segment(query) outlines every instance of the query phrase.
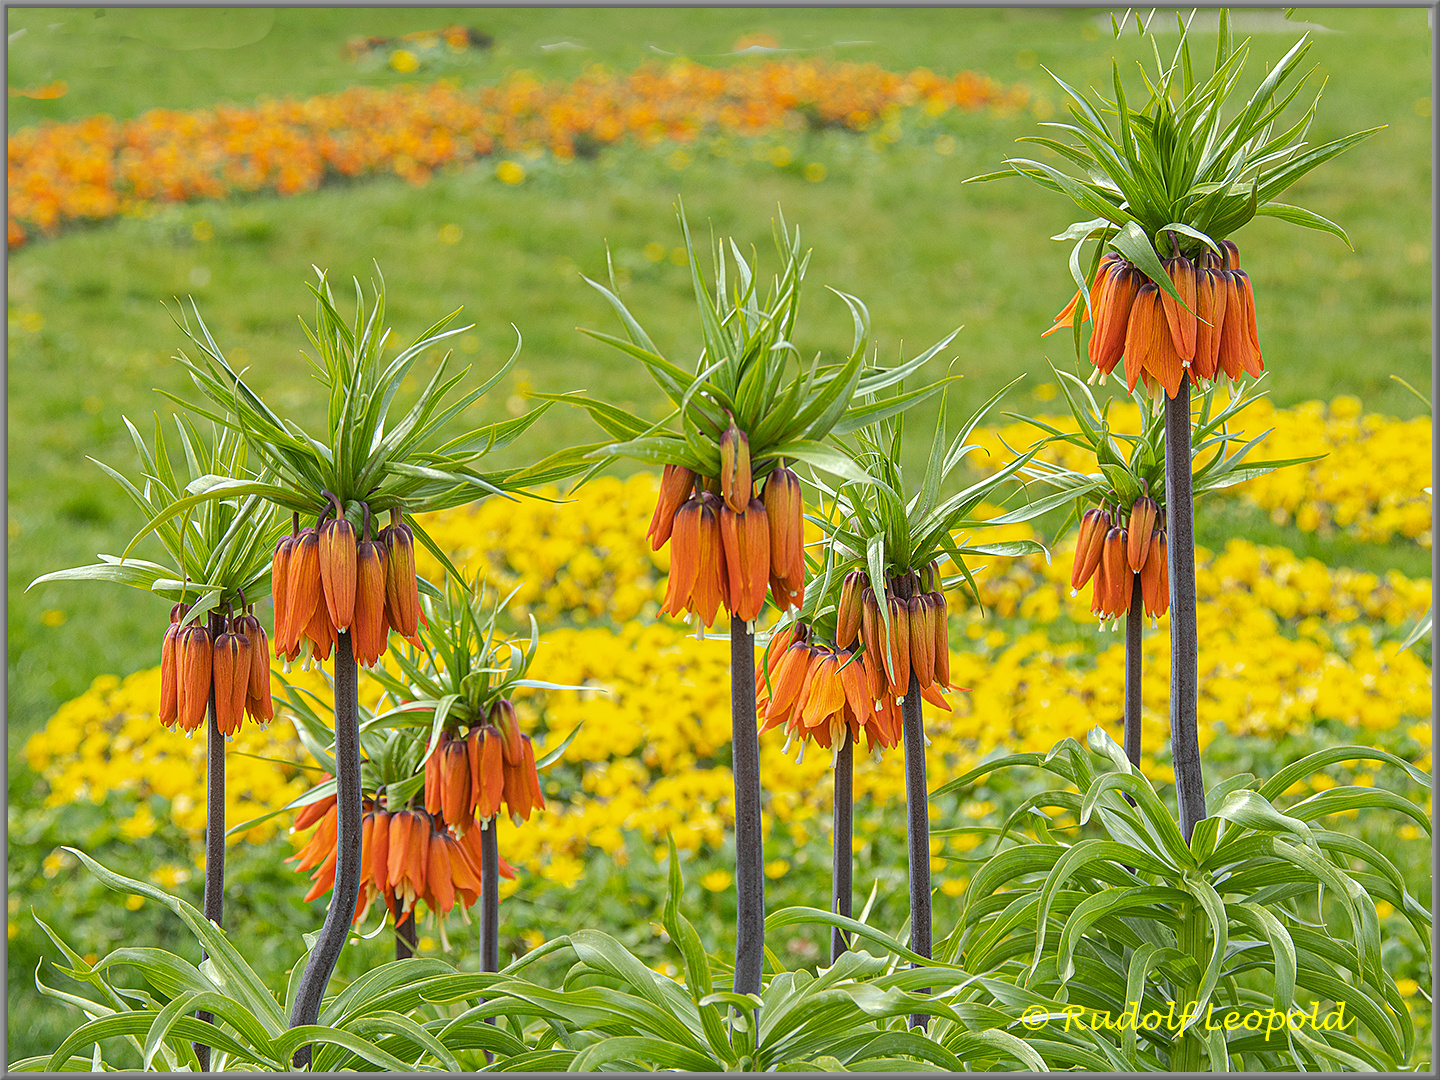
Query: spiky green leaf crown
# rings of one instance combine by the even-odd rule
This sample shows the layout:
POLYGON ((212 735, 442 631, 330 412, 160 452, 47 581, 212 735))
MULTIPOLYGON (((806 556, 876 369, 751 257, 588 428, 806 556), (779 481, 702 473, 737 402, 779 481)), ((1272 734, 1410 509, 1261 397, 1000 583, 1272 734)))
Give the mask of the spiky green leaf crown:
POLYGON ((1044 146, 1075 167, 1070 172, 1031 158, 1010 158, 1005 170, 971 178, 967 183, 1019 175, 1070 198, 1087 216, 1054 239, 1077 241, 1070 263, 1072 276, 1084 291, 1106 246, 1113 246, 1174 295, 1167 276, 1155 273, 1159 256, 1196 255, 1217 245, 1259 214, 1331 233, 1350 243, 1343 229, 1317 213, 1277 201, 1279 196, 1311 170, 1383 129, 1377 126, 1311 148, 1305 141, 1319 102, 1320 92, 1287 127, 1276 128, 1313 70, 1299 73, 1312 42, 1304 35, 1267 74, 1237 112, 1225 108, 1237 89, 1249 50, 1248 40, 1235 45, 1222 9, 1212 74, 1202 82, 1197 78, 1189 41, 1195 15, 1188 22, 1177 13, 1181 39, 1168 65, 1162 60, 1155 37, 1137 26, 1154 49, 1154 78, 1141 65, 1139 93, 1127 93, 1117 61, 1112 61, 1112 98, 1092 89, 1094 103, 1051 73, 1069 100, 1070 121, 1046 124, 1070 140, 1033 136, 1020 140, 1044 146), (1098 241, 1086 274, 1080 250, 1090 241, 1098 241))

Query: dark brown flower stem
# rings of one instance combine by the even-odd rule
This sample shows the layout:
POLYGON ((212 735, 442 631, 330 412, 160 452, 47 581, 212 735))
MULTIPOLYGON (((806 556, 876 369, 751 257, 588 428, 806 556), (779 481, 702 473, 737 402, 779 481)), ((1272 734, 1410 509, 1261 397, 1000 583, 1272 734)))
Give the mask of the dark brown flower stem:
MULTIPOLYGON (((481 915, 480 924, 481 946, 481 970, 486 973, 499 971, 498 920, 498 815, 488 822, 481 833, 481 915)), ((491 1051, 485 1050, 486 1063, 493 1062, 491 1051)), ((486 1022, 495 1025, 496 1017, 486 1017, 486 1022)))
MULTIPOLYGON (((930 852, 929 847, 928 795, 921 691, 913 672, 910 687, 902 702, 902 724, 904 740, 911 926, 910 949, 925 957, 930 958, 932 949, 930 852)), ((923 1014, 911 1014, 910 1027, 928 1028, 928 1017, 923 1014)))
POLYGON ((1142 647, 1143 617, 1143 598, 1140 574, 1133 574, 1132 592, 1126 620, 1126 665, 1124 711, 1124 747, 1128 760, 1135 766, 1139 766, 1141 751, 1142 647))
MULTIPOLYGON (((835 913, 848 918, 852 915, 853 887, 853 856, 852 843, 853 821, 853 740, 847 726, 842 745, 837 754, 834 767, 833 841, 832 864, 832 905, 835 913)), ((832 927, 831 936, 830 958, 832 966, 848 948, 848 933, 837 927, 832 927)))
POLYGON ((408 912, 402 913, 400 909, 401 899, 397 896, 392 910, 395 921, 395 952, 397 960, 406 959, 413 956, 418 943, 413 904, 408 912))
POLYGON ((732 737, 736 854, 737 926, 736 955, 733 992, 760 994, 764 954, 764 891, 758 732, 756 714, 753 634, 745 620, 732 615, 730 642, 731 646, 732 737))
MULTIPOLYGON (((225 772, 224 739, 218 729, 215 689, 212 681, 207 712, 206 735, 207 769, 206 792, 206 857, 202 904, 205 917, 218 927, 222 927, 224 883, 225 841, 225 772)), ((209 616, 209 631, 212 642, 225 631, 226 619, 216 609, 209 616)), ((195 1042, 194 1047, 202 1071, 209 1071, 211 1050, 209 1046, 195 1042)), ((200 1010, 196 1015, 201 1022, 213 1023, 213 1014, 200 1010)), ((202 959, 209 955, 202 950, 202 959)))
POLYGON ((1196 824, 1207 816, 1198 739, 1198 648, 1194 548, 1190 387, 1188 372, 1182 379, 1177 395, 1165 402, 1166 456, 1166 514, 1168 541, 1171 630, 1171 743, 1181 831, 1188 843, 1196 824))
POLYGON ((497 820, 492 819, 481 832, 481 971, 494 972, 499 971, 498 918, 498 853, 497 820))
MULTIPOLYGON (((317 1023, 324 993, 351 928, 359 892, 362 845, 362 812, 358 726, 358 685, 351 631, 339 632, 334 661, 334 707, 337 799, 337 853, 335 883, 327 915, 299 985, 290 1021, 290 1027, 317 1023)), ((310 1065, 312 1047, 307 1044, 295 1052, 294 1063, 297 1068, 310 1065)))

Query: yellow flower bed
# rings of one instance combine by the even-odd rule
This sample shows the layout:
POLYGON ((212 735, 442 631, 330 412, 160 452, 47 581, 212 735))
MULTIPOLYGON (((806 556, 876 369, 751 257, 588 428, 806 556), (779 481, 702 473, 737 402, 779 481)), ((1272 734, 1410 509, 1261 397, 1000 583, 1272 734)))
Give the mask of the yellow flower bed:
MULTIPOLYGON (((698 639, 677 622, 655 619, 667 553, 650 554, 644 535, 657 488, 656 477, 644 473, 627 480, 597 479, 583 504, 493 500, 429 517, 427 527, 460 566, 506 590, 523 581, 518 599, 544 623, 567 617, 578 623, 613 613, 617 627, 575 625, 545 631, 534 674, 549 681, 595 687, 582 693, 525 691, 516 700, 524 726, 550 745, 584 722, 564 759, 582 770, 579 791, 547 781, 548 808, 525 828, 502 827, 506 857, 514 864, 565 886, 578 879, 592 850, 623 860, 627 831, 658 845, 671 835, 687 851, 719 846, 732 821, 730 772, 720 763, 730 738, 727 642, 698 639)), ((1233 733, 1280 738, 1326 719, 1347 726, 1356 742, 1397 728, 1428 745, 1430 670, 1413 652, 1399 653, 1396 639, 1431 603, 1430 581, 1360 573, 1236 539, 1220 554, 1197 550, 1202 746, 1220 723, 1233 733)), ((952 595, 952 673, 970 692, 952 694, 953 713, 927 708, 932 785, 959 774, 996 750, 1042 750, 1101 723, 1118 736, 1122 706, 1124 646, 1120 636, 1102 637, 1100 651, 1078 640, 1052 641, 1049 627, 1093 627, 1088 591, 1068 595, 1073 536, 1058 544, 1051 559, 997 560, 977 573, 985 608, 1008 621, 1001 624, 952 595)), ((169 799, 171 818, 198 837, 203 826, 204 745, 155 724, 158 668, 119 680, 108 676, 64 708, 26 746, 27 761, 50 782, 52 804, 133 790, 138 807, 126 826, 138 834, 155 826, 141 795, 169 799)), ((803 844, 811 817, 829 817, 829 758, 813 752, 802 761, 783 755, 779 731, 762 738, 767 830, 782 829, 803 844)), ((299 771, 231 753, 227 820, 235 823, 282 806, 308 785, 299 771)), ((1169 685, 1168 617, 1146 635, 1145 746, 1158 749, 1166 741, 1169 685)), ((896 803, 905 797, 901 757, 896 754, 856 763, 856 796, 896 803)), ((304 760, 290 724, 281 718, 264 733, 245 727, 231 749, 284 760, 304 760)), ((1157 781, 1169 781, 1169 768, 1147 755, 1142 768, 1157 781)), ((1028 525, 993 530, 990 539, 1032 536, 1028 525)), ((296 678, 325 697, 323 680, 313 672, 296 678)), ((282 817, 249 831, 252 841, 271 835, 282 817)), ((373 704, 379 687, 362 678, 362 700, 373 704)))
MULTIPOLYGON (((1249 436, 1270 432, 1250 453, 1252 460, 1283 459, 1325 454, 1319 461, 1283 468, 1229 489, 1267 511, 1277 524, 1293 523, 1304 531, 1325 534, 1340 528, 1361 541, 1384 542, 1396 536, 1411 537, 1427 548, 1431 545, 1432 502, 1425 489, 1432 485, 1432 421, 1425 417, 1404 421, 1376 414, 1363 414, 1359 399, 1341 395, 1328 404, 1314 400, 1289 409, 1276 409, 1268 398, 1261 398, 1239 415, 1249 436)), ((991 452, 971 458, 982 468, 997 470, 1044 435, 1039 429, 1020 423, 977 431, 977 440, 991 452)), ((1093 456, 1067 443, 1056 443, 1039 456, 1083 473, 1096 471, 1093 456)), ((1111 406, 1112 430, 1133 433, 1139 430, 1139 409, 1126 399, 1111 406)), ((1068 414, 1036 418, 1063 431, 1076 431, 1074 418, 1068 414)))

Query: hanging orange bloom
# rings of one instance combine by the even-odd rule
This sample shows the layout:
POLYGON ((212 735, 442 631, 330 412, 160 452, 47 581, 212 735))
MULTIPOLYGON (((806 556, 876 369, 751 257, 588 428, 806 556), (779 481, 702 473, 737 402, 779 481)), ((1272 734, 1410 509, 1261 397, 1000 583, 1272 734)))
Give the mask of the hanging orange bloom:
POLYGON ((676 514, 692 493, 696 475, 689 467, 674 464, 666 464, 663 471, 660 494, 647 534, 653 550, 658 552, 670 538, 676 514))
POLYGON ((182 631, 181 620, 189 611, 188 605, 177 603, 172 608, 169 624, 162 639, 161 696, 157 713, 160 723, 167 727, 173 727, 178 719, 179 673, 179 641, 182 631))
POLYGON ((320 555, 319 562, 324 596, 330 620, 337 632, 347 632, 353 619, 356 589, 357 540, 354 528, 346 518, 339 514, 328 520, 320 530, 320 555))
POLYGON ((379 534, 386 551, 386 617, 390 627, 418 648, 420 643, 417 633, 421 615, 415 562, 413 532, 396 511, 392 511, 391 524, 379 534))
POLYGON ((736 512, 727 504, 720 508, 720 531, 725 565, 728 576, 728 606, 734 615, 749 622, 757 618, 763 608, 770 572, 770 531, 764 506, 760 499, 752 498, 742 512, 736 512))
POLYGON ((1099 565, 1105 537, 1110 527, 1110 518, 1103 506, 1088 508, 1081 518, 1077 540, 1071 579, 1071 596, 1075 595, 1090 579, 1099 565))
POLYGON ((177 720, 181 728, 187 732, 193 732, 205 722, 212 684, 213 649, 209 632, 204 626, 192 625, 181 632, 178 644, 177 720))
POLYGON ((1165 614, 1168 609, 1170 599, 1167 543, 1163 533, 1157 530, 1152 532, 1146 561, 1141 573, 1142 599, 1145 613, 1155 619, 1165 614))
POLYGON ((1139 572, 1145 563, 1149 548, 1149 543, 1159 511, 1158 504, 1148 496, 1141 496, 1133 502, 1128 525, 1127 560, 1130 570, 1139 572))

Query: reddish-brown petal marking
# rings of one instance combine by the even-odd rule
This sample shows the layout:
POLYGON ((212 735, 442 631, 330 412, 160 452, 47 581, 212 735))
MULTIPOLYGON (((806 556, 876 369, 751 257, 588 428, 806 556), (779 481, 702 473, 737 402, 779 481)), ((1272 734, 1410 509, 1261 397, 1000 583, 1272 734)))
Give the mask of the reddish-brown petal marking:
POLYGON ((1228 294, 1222 278, 1217 270, 1207 268, 1199 273, 1197 289, 1197 330, 1196 353, 1191 369, 1194 376, 1205 379, 1213 379, 1218 369, 1218 358, 1225 311, 1225 301, 1228 294))
MULTIPOLYGON (((429 840, 433 830, 429 816, 413 810, 399 816, 410 816, 410 826, 405 846, 401 848, 401 865, 402 875, 408 882, 411 896, 422 896, 426 890, 426 872, 428 865, 429 840)), ((393 867, 395 848, 392 836, 391 861, 393 867)))
POLYGON ((385 615, 385 567, 386 557, 383 545, 376 541, 362 541, 357 547, 354 609, 351 625, 352 642, 357 662, 367 667, 376 664, 386 648, 389 628, 385 615))
POLYGON ((389 837, 386 876, 393 889, 400 891, 403 887, 406 879, 407 861, 412 840, 411 835, 414 824, 414 816, 409 810, 399 810, 391 816, 389 824, 389 837))
POLYGON ((1238 270, 1240 266, 1240 260, 1237 245, 1232 241, 1227 239, 1220 242, 1222 253, 1223 268, 1228 271, 1238 270))
POLYGON ((1184 303, 1184 308, 1165 290, 1159 290, 1159 295, 1174 349, 1183 363, 1194 360, 1197 336, 1197 281, 1195 265, 1182 255, 1165 260, 1164 266, 1171 281, 1184 303))
POLYGON ((285 535, 277 543, 272 558, 271 588, 274 613, 275 657, 284 655, 284 643, 288 640, 290 617, 290 607, 287 602, 289 570, 295 537, 285 535))
POLYGON ((701 516, 702 504, 700 496, 692 496, 677 511, 673 520, 670 566, 667 590, 662 610, 677 618, 689 607, 692 592, 700 571, 701 516))
POLYGON ((687 467, 671 463, 664 467, 656 508, 647 532, 653 551, 658 551, 670 538, 677 512, 690 496, 694 485, 695 473, 687 467))
POLYGON ((769 530, 766 513, 762 501, 753 497, 743 513, 735 513, 726 506, 720 512, 722 542, 729 581, 730 604, 732 613, 749 622, 757 618, 763 608, 770 567, 769 530))

